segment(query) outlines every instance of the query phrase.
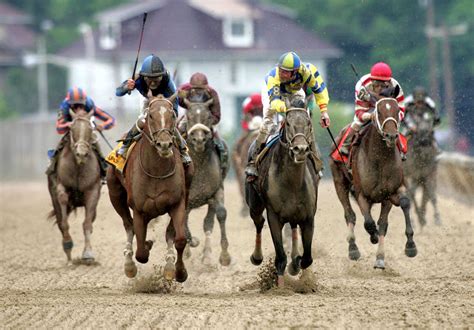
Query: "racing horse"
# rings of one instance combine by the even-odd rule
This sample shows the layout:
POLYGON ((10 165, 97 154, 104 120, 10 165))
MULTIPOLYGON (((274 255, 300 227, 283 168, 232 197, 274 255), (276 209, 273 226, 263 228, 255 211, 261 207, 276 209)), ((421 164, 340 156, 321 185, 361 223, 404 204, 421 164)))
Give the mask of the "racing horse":
POLYGON ((125 259, 124 270, 127 277, 134 277, 138 271, 132 258, 133 252, 132 243, 135 234, 137 239, 137 249, 135 255, 136 260, 141 263, 147 263, 153 242, 146 239, 148 222, 153 219, 168 212, 171 219, 166 230, 166 240, 168 248, 164 270, 164 277, 168 280, 175 279, 179 282, 184 282, 188 275, 183 260, 183 251, 186 245, 185 230, 185 218, 187 199, 187 192, 190 182, 185 176, 185 170, 180 159, 180 155, 174 140, 174 132, 176 121, 176 115, 173 109, 173 102, 177 94, 172 95, 168 100, 161 95, 154 97, 149 93, 148 106, 145 110, 145 118, 141 138, 129 153, 123 174, 113 167, 109 168, 107 175, 107 183, 111 202, 116 211, 122 218, 127 237, 127 243, 124 251, 125 259), (172 249, 173 242, 177 253, 177 260, 172 249), (130 211, 130 207, 133 211, 133 219, 130 211))
MULTIPOLYGON (((267 153, 262 159, 257 161, 259 176, 253 181, 247 180, 245 184, 246 200, 250 210, 250 215, 256 227, 256 233, 255 248, 250 258, 253 265, 259 265, 263 260, 261 244, 261 233, 265 220, 263 213, 266 209, 269 226, 276 254, 275 261, 275 266, 277 273, 277 287, 284 287, 283 275, 287 264, 287 258, 283 244, 282 229, 285 223, 289 223, 293 231, 293 240, 290 264, 288 270, 290 274, 296 275, 301 267, 306 273, 313 261, 311 248, 314 229, 314 219, 317 207, 318 187, 320 179, 314 163, 310 146, 314 138, 311 119, 300 95, 294 95, 285 116, 276 141, 272 144, 267 153), (301 231, 304 255, 299 255, 297 251, 297 229, 298 225, 301 231)), ((254 142, 249 150, 249 156, 256 146, 254 142)))
POLYGON ((63 138, 63 146, 59 152, 57 165, 55 173, 48 174, 48 187, 54 209, 49 214, 49 218, 56 217, 56 222, 63 237, 62 244, 67 257, 68 263, 72 263, 71 254, 73 246, 73 241, 69 231, 68 215, 79 207, 85 207, 85 218, 83 224, 85 243, 81 259, 88 264, 94 261, 94 255, 91 244, 91 237, 97 206, 100 196, 101 185, 99 161, 92 148, 96 138, 91 120, 94 111, 86 112, 82 110, 76 112, 69 110, 72 120, 68 133, 63 138))
POLYGON ((423 113, 411 115, 418 117, 414 120, 417 124, 416 129, 412 129, 409 135, 409 146, 406 163, 404 161, 404 172, 406 176, 408 185, 408 191, 410 198, 413 203, 420 225, 422 226, 426 225, 426 207, 429 200, 434 210, 435 224, 440 225, 441 221, 440 215, 437 204, 436 188, 437 184, 437 163, 436 158, 438 154, 434 139, 434 127, 435 121, 432 113, 428 111, 424 111, 423 113), (416 198, 416 192, 419 187, 422 191, 422 197, 421 204, 418 204, 416 198))
POLYGON ((352 148, 352 172, 353 180, 348 176, 343 163, 330 159, 329 163, 338 197, 344 209, 346 223, 349 230, 347 238, 349 245, 349 259, 354 260, 360 259, 360 253, 357 246, 354 231, 356 217, 349 200, 349 194, 352 193, 356 200, 364 217, 364 227, 369 234, 371 243, 378 244, 374 268, 385 269, 385 260, 384 241, 388 226, 388 215, 393 205, 402 207, 405 219, 407 241, 405 247, 405 254, 409 257, 416 257, 417 250, 413 237, 413 230, 410 218, 410 201, 406 193, 401 157, 396 144, 399 132, 399 115, 400 109, 395 98, 399 91, 399 86, 383 90, 383 96, 377 100, 371 123, 366 126, 360 134, 359 140, 352 148), (371 215, 371 209, 374 203, 381 203, 381 211, 377 226, 371 215))
POLYGON ((229 245, 226 233, 226 225, 227 211, 224 204, 224 190, 223 183, 225 176, 221 169, 219 157, 213 139, 213 133, 211 112, 209 108, 213 101, 212 98, 204 102, 192 100, 184 99, 187 109, 186 116, 187 120, 186 131, 186 139, 195 170, 193 181, 190 188, 188 206, 186 212, 186 223, 188 239, 191 243, 190 246, 198 246, 198 240, 192 237, 188 227, 189 215, 192 209, 207 205, 208 209, 203 225, 203 229, 206 236, 202 259, 203 263, 208 264, 211 262, 211 236, 214 225, 214 219, 216 216, 220 226, 221 238, 221 253, 219 259, 221 265, 228 266, 232 260, 228 250, 229 245))

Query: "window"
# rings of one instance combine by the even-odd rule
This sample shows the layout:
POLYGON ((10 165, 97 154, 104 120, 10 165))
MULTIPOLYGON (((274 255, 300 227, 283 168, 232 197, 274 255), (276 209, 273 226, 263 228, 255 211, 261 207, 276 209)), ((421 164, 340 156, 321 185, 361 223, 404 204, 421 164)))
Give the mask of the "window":
POLYGON ((252 47, 254 39, 253 30, 253 23, 251 19, 247 18, 228 18, 224 19, 223 26, 223 40, 225 45, 229 47, 252 47))

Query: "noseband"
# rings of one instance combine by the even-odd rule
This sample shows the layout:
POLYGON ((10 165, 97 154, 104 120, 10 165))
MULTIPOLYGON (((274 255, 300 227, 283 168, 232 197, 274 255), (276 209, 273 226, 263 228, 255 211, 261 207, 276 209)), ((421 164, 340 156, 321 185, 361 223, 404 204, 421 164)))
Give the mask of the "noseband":
MULTIPOLYGON (((290 138, 288 138, 287 130, 285 127, 285 133, 287 141, 287 143, 284 143, 280 138, 280 143, 290 148, 290 149, 293 148, 293 143, 294 141, 298 136, 302 136, 308 145, 310 145, 312 140, 312 130, 311 128, 310 131, 310 136, 306 135, 302 133, 297 133, 290 138)), ((306 113, 307 115, 307 110, 302 108, 291 108, 286 111, 287 115, 289 113, 287 112, 296 111, 302 111, 306 113)), ((312 128, 312 124, 311 127, 312 128)))
MULTIPOLYGON (((189 135, 193 132, 197 130, 203 130, 207 135, 207 133, 211 133, 211 129, 207 126, 204 124, 200 122, 200 115, 202 111, 205 111, 202 109, 197 109, 196 112, 198 116, 199 114, 199 122, 198 122, 188 129, 187 134, 189 135)), ((201 102, 197 104, 207 104, 205 103, 201 103, 201 102)), ((205 110, 208 111, 209 111, 206 106, 205 110)), ((193 104, 196 104, 198 102, 193 102, 193 104)))

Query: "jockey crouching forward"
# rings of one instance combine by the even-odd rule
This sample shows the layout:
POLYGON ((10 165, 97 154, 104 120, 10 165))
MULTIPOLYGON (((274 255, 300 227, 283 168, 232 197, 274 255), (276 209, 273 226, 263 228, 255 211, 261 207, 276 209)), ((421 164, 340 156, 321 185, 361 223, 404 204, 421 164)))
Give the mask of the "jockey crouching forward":
MULTIPOLYGON (((60 105, 56 122, 56 129, 58 134, 64 134, 65 137, 68 132, 73 120, 69 112, 71 110, 75 112, 81 110, 88 112, 93 111, 94 117, 100 119, 103 123, 94 126, 97 131, 107 130, 113 127, 115 123, 115 119, 109 114, 95 105, 94 101, 89 97, 86 94, 82 88, 74 87, 68 90, 65 98, 60 105)), ((100 147, 96 140, 92 145, 92 148, 98 157, 100 166, 100 175, 102 180, 104 180, 107 168, 107 164, 101 152, 100 147)), ((50 163, 46 171, 46 174, 50 175, 55 173, 59 152, 64 146, 64 138, 62 138, 59 143, 51 158, 50 163)))
MULTIPOLYGON (((205 74, 196 71, 191 77, 189 82, 182 85, 178 88, 179 104, 181 107, 187 110, 188 106, 184 101, 204 103, 211 99, 213 100, 209 108, 212 119, 212 125, 213 141, 219 156, 221 170, 224 178, 229 168, 228 151, 222 140, 219 136, 216 126, 220 121, 221 116, 221 112, 219 96, 215 89, 208 84, 208 80, 205 74)), ((183 134, 187 134, 187 120, 185 116, 179 124, 179 129, 183 134)))
MULTIPOLYGON (((297 54, 293 52, 287 52, 280 57, 277 67, 273 68, 267 75, 265 79, 266 83, 266 87, 262 92, 262 98, 264 118, 256 140, 256 145, 245 170, 248 177, 256 177, 258 175, 255 163, 256 158, 265 145, 267 139, 275 126, 274 118, 277 113, 284 113, 286 109, 285 99, 293 94, 299 93, 308 97, 314 94, 315 101, 318 105, 321 113, 320 123, 323 128, 329 127, 330 123, 330 119, 326 109, 329 102, 328 91, 321 75, 315 66, 310 63, 302 63, 297 54)), ((319 158, 319 153, 317 149, 313 138, 310 148, 319 158)), ((314 99, 308 103, 308 110, 312 111, 315 107, 314 99)))
MULTIPOLYGON (((156 96, 160 94, 168 98, 172 96, 176 91, 176 87, 168 72, 165 68, 163 63, 159 57, 154 55, 149 55, 143 62, 139 73, 139 77, 135 80, 133 78, 125 81, 116 90, 116 96, 122 96, 136 88, 146 99, 137 122, 131 128, 123 141, 123 145, 116 153, 125 158, 129 148, 134 140, 138 140, 145 121, 146 114, 143 110, 148 107, 148 92, 151 91, 152 95, 156 96)), ((186 168, 192 161, 188 153, 186 143, 175 126, 174 134, 180 151, 182 161, 186 168)), ((178 116, 178 96, 174 101, 173 106, 176 116, 178 116)))
MULTIPOLYGON (((392 71, 388 64, 382 62, 378 62, 372 66, 370 73, 361 77, 357 83, 355 89, 355 115, 352 123, 344 135, 339 145, 341 154, 349 157, 350 147, 356 134, 358 134, 361 128, 373 119, 373 113, 377 100, 381 98, 380 93, 387 88, 399 86, 399 93, 396 97, 400 110, 399 115, 399 121, 403 120, 405 111, 404 102, 404 96, 402 88, 396 80, 392 76, 392 71)), ((407 151, 406 139, 400 133, 397 142, 397 146, 401 154, 402 160, 406 159, 405 155, 407 151)), ((336 149, 331 156, 334 159, 342 161, 336 149)))

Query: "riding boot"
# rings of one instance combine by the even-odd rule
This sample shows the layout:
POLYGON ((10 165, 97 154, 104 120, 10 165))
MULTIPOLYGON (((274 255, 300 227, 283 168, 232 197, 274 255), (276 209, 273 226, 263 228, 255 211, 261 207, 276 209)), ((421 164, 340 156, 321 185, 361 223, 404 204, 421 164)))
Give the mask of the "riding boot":
POLYGON ((45 174, 50 175, 54 174, 56 169, 56 166, 58 158, 59 152, 55 149, 51 149, 49 150, 48 151, 49 161, 45 174))
POLYGON ((316 144, 314 138, 313 138, 310 144, 310 150, 314 156, 314 158, 313 158, 315 162, 316 172, 320 175, 318 176, 322 177, 322 171, 324 167, 323 164, 322 160, 321 153, 318 146, 316 144))
POLYGON ((102 154, 99 143, 95 143, 93 146, 94 151, 95 151, 99 161, 100 171, 100 175, 102 184, 104 184, 106 183, 106 179, 105 181, 108 165, 108 164, 102 154))
POLYGON ((259 175, 258 174, 255 161, 260 152, 262 151, 265 145, 265 143, 261 143, 259 146, 257 141, 254 149, 250 156, 250 158, 245 169, 245 174, 249 177, 256 177, 259 175))
POLYGON ((188 152, 188 148, 186 142, 182 136, 181 135, 177 128, 176 129, 175 127, 174 132, 175 137, 178 142, 178 146, 182 162, 185 167, 189 166, 191 164, 192 160, 188 152))
POLYGON ((351 127, 348 128, 349 132, 344 141, 340 149, 341 154, 343 154, 347 156, 349 155, 350 147, 353 141, 354 137, 357 132, 351 127))
POLYGON ((220 166, 223 179, 224 178, 225 178, 228 171, 229 165, 228 152, 227 148, 224 143, 221 139, 215 136, 214 135, 213 141, 216 147, 216 149, 218 153, 220 161, 220 166))
POLYGON ((125 158, 130 147, 133 141, 138 139, 141 133, 135 123, 129 131, 128 131, 126 136, 122 141, 123 144, 117 152, 117 155, 122 157, 125 158))

